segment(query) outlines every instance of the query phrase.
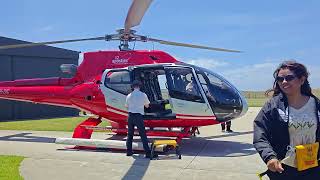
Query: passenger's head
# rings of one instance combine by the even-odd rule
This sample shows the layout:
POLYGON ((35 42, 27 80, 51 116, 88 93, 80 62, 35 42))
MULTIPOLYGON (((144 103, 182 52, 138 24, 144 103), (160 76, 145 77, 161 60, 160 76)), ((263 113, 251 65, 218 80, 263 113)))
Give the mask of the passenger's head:
POLYGON ((134 80, 132 83, 132 88, 135 89, 139 88, 139 90, 142 84, 139 80, 134 80))
POLYGON ((311 88, 308 79, 309 74, 306 67, 304 65, 293 60, 289 60, 291 61, 285 61, 279 65, 277 69, 274 71, 273 75, 275 79, 272 91, 273 91, 273 96, 280 94, 278 93, 282 93, 286 95, 295 95, 296 93, 300 93, 304 95, 308 95, 308 96, 312 95, 311 88))

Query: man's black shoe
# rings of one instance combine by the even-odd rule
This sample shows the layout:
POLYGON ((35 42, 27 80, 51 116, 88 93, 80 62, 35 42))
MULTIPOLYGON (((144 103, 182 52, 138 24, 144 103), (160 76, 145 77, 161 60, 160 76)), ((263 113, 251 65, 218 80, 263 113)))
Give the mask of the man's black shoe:
POLYGON ((126 156, 132 156, 134 154, 132 152, 128 152, 127 151, 126 156))
POLYGON ((234 131, 230 129, 225 130, 230 133, 232 133, 234 131))

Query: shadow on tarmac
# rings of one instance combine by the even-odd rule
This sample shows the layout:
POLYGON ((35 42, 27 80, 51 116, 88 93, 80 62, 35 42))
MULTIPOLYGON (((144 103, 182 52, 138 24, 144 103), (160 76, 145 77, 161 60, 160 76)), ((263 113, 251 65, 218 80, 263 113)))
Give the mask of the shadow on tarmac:
MULTIPOLYGON (((230 141, 217 140, 214 138, 218 138, 227 137, 240 135, 251 134, 252 130, 247 132, 239 132, 226 134, 217 136, 203 137, 196 137, 184 139, 182 140, 181 149, 182 156, 218 157, 232 157, 247 156, 257 153, 252 144, 240 142, 230 141)), ((138 155, 138 156, 134 155, 133 157, 135 160, 130 168, 123 177, 122 180, 139 180, 143 178, 149 166, 150 160, 144 159, 142 154, 138 155)), ((169 157, 164 152, 165 156, 159 156, 158 160, 165 159, 179 160, 180 159, 169 157)), ((111 137, 114 139, 122 140, 125 138, 123 137, 111 137)))
POLYGON ((184 140, 183 139, 181 153, 185 156, 191 156, 212 157, 234 157, 247 156, 255 154, 256 152, 252 144, 240 142, 230 141, 214 140, 210 140, 203 138, 192 138, 194 139, 184 140))
POLYGON ((220 135, 203 137, 192 137, 188 139, 184 139, 181 146, 182 148, 181 152, 182 154, 183 155, 197 156, 218 157, 231 157, 248 156, 257 153, 253 145, 253 144, 237 141, 232 141, 228 140, 228 141, 217 139, 220 138, 229 137, 250 134, 254 132, 252 131, 248 131, 246 132, 240 132, 228 133, 220 135))
POLYGON ((133 163, 126 173, 122 178, 122 180, 139 180, 143 179, 144 176, 147 170, 150 163, 150 159, 144 158, 144 156, 143 154, 139 154, 139 155, 134 154, 132 157, 135 159, 133 163))
MULTIPOLYGON (((247 156, 257 153, 252 144, 241 142, 231 141, 227 141, 216 139, 219 138, 228 137, 249 134, 253 131, 249 131, 247 132, 238 132, 225 134, 221 135, 204 137, 196 137, 186 138, 182 140, 181 147, 181 152, 182 156, 189 156, 212 157, 234 157, 247 156)), ((135 154, 131 157, 135 159, 133 163, 126 173, 121 180, 139 180, 143 178, 148 168, 150 163, 150 159, 144 158, 144 153, 135 151, 135 154)), ((32 136, 32 133, 19 133, 17 134, 0 137, 0 141, 16 141, 25 142, 48 143, 55 143, 55 138, 32 136)), ((122 153, 125 157, 125 151, 121 150, 112 150, 104 148, 100 148, 98 149, 89 149, 83 151, 94 152, 111 152, 122 153)), ((158 160, 165 159, 180 160, 171 156, 166 153, 161 153, 158 160)), ((125 141, 126 136, 113 136, 107 139, 120 140, 125 141)), ((69 151, 79 151, 79 149, 65 148, 67 149, 58 149, 56 150, 69 151)), ((151 140, 156 138, 149 138, 150 142, 151 140)), ((80 149, 81 152, 84 149, 80 149)), ((137 141, 136 139, 133 141, 137 141)))
POLYGON ((0 141, 15 141, 26 142, 30 142, 47 143, 55 143, 56 138, 41 137, 37 136, 32 136, 31 134, 33 133, 18 133, 20 134, 16 134, 7 136, 0 137, 0 141))
POLYGON ((208 136, 204 138, 208 139, 221 138, 225 137, 229 137, 242 135, 251 134, 254 132, 252 131, 247 131, 245 132, 239 132, 227 133, 220 135, 212 136, 208 136))
MULTIPOLYGON (((257 153, 252 144, 236 141, 230 141, 218 140, 217 138, 229 137, 232 136, 243 135, 252 133, 252 131, 247 132, 230 133, 221 135, 204 137, 195 137, 187 138, 182 140, 181 148, 181 152, 182 156, 193 156, 216 157, 231 157, 246 156, 251 155, 257 153)), ((17 134, 0 137, 0 141, 15 141, 26 142, 47 143, 55 143, 55 138, 32 136, 32 133, 19 133, 17 134)), ((114 152, 125 153, 125 151, 113 150, 103 148, 99 148, 98 151, 110 151, 114 152)), ((125 140, 125 136, 113 136, 107 139, 120 140, 125 140)), ((133 156, 138 159, 139 159, 140 155, 138 156, 133 156)), ((155 138, 149 138, 150 141, 155 138)), ((138 141, 136 138, 134 141, 138 141)), ((93 151, 90 148, 89 151, 93 151)), ((141 151, 139 152, 137 153, 142 153, 141 151)))

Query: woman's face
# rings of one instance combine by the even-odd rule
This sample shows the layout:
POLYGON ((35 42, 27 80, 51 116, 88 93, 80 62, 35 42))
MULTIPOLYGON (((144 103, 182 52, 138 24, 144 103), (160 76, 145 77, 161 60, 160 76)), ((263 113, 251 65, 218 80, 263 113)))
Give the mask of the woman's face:
POLYGON ((301 92, 301 87, 305 80, 305 77, 301 77, 300 80, 293 72, 286 68, 287 69, 280 69, 280 70, 276 79, 279 86, 282 91, 283 92, 287 95, 293 95, 300 94, 301 92))

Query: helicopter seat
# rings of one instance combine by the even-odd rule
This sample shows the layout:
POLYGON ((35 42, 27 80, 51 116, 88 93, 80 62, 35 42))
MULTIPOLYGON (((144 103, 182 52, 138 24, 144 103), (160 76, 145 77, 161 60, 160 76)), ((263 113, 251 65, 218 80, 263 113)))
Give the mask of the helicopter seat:
POLYGON ((152 113, 144 113, 146 114, 142 117, 147 120, 149 119, 152 120, 156 119, 159 120, 171 120, 176 119, 176 115, 171 112, 171 110, 166 112, 152 113))
POLYGON ((166 109, 165 105, 170 103, 169 102, 168 100, 156 100, 151 102, 150 102, 149 106, 150 107, 145 109, 147 113, 161 113, 161 114, 165 113, 165 114, 173 112, 170 109, 166 109), (169 110, 171 111, 168 111, 169 110))
POLYGON ((145 110, 146 114, 145 115, 145 119, 175 119, 175 114, 173 114, 171 109, 165 108, 169 106, 166 105, 170 103, 169 102, 168 100, 158 100, 150 103, 149 108, 146 108, 145 110))

